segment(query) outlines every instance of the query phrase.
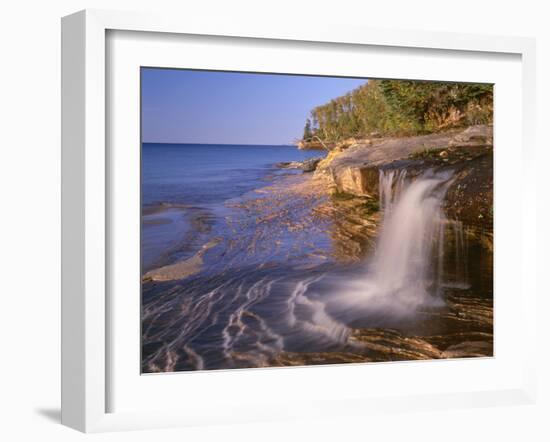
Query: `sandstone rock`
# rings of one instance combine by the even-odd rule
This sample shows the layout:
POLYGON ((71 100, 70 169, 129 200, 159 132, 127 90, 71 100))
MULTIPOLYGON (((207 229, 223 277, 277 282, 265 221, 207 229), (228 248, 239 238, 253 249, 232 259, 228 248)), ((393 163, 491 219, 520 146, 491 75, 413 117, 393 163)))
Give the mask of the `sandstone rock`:
POLYGON ((203 256, 208 250, 216 246, 220 242, 220 238, 215 238, 202 246, 198 252, 190 258, 149 271, 143 277, 143 281, 168 281, 184 279, 197 273, 201 270, 203 263, 203 256))
POLYGON ((466 129, 458 134, 449 141, 448 146, 454 147, 459 146, 468 146, 491 145, 493 144, 493 131, 491 126, 481 125, 474 125, 476 126, 471 126, 466 129))
POLYGON ((333 149, 335 147, 336 143, 329 142, 311 141, 306 141, 302 140, 297 143, 297 145, 298 149, 303 150, 323 150, 325 151, 333 149))
POLYGON ((287 162, 281 162, 276 164, 276 167, 281 168, 300 169, 304 172, 314 172, 319 162, 324 158, 320 157, 309 159, 302 162, 297 161, 287 162))
POLYGON ((321 157, 317 157, 319 158, 315 158, 307 160, 303 162, 302 163, 300 167, 301 168, 303 172, 314 172, 319 163, 322 159, 321 157))
POLYGON ((444 358, 456 358, 479 357, 485 357, 493 355, 493 346, 492 342, 480 341, 476 341, 470 342, 466 341, 449 347, 442 354, 444 358))
POLYGON ((358 143, 358 140, 355 138, 351 137, 338 143, 336 145, 333 149, 344 150, 358 143))
POLYGON ((327 177, 336 191, 361 196, 378 197, 379 172, 380 168, 399 169, 406 168, 409 176, 419 175, 429 168, 440 168, 451 169, 459 176, 447 193, 445 209, 449 215, 468 224, 481 227, 487 231, 492 231, 492 190, 493 186, 492 147, 492 126, 477 125, 464 129, 456 129, 446 132, 420 136, 370 140, 373 144, 366 144, 363 139, 345 150, 332 151, 319 163, 316 173, 327 177))

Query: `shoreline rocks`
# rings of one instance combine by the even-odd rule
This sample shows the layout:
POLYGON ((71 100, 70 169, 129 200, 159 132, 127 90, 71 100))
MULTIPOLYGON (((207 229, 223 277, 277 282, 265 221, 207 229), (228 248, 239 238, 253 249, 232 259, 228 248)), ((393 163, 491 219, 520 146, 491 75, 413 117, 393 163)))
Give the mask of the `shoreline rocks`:
POLYGON ((409 177, 419 176, 429 169, 453 171, 455 178, 448 191, 444 204, 444 209, 449 217, 459 220, 470 226, 492 232, 493 204, 493 135, 491 126, 477 125, 461 130, 456 129, 446 132, 421 136, 397 138, 382 138, 374 140, 360 140, 346 149, 337 149, 331 152, 318 165, 315 175, 322 175, 328 179, 333 192, 345 193, 361 197, 378 198, 379 170, 406 169, 409 177))
POLYGON ((185 260, 151 270, 142 277, 142 282, 150 281, 161 282, 179 280, 184 279, 201 271, 203 264, 203 257, 206 252, 217 245, 220 241, 219 239, 215 238, 203 245, 199 251, 191 257, 185 260))
POLYGON ((323 143, 319 141, 307 141, 302 140, 298 141, 297 146, 299 150, 319 150, 326 151, 334 148, 335 147, 335 143, 327 142, 328 143, 323 143))
POLYGON ((314 158, 302 161, 282 162, 275 165, 279 168, 292 169, 301 169, 304 173, 314 172, 320 162, 324 158, 320 157, 316 157, 318 158, 314 158))

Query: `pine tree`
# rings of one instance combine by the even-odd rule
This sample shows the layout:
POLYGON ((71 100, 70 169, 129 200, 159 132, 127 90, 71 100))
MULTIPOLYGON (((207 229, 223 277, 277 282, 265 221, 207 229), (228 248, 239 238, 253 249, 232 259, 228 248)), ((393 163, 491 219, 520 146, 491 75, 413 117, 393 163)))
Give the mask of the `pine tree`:
POLYGON ((312 131, 311 120, 308 118, 306 121, 306 123, 304 128, 303 139, 306 140, 306 141, 311 139, 313 135, 312 131))

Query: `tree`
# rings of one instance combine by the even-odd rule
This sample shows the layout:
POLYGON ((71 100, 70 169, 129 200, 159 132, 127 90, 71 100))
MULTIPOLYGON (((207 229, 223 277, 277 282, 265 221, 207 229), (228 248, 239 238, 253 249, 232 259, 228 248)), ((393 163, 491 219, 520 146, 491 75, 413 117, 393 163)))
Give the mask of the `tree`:
POLYGON ((493 104, 493 92, 491 84, 454 83, 427 81, 393 80, 369 80, 367 84, 361 86, 348 93, 312 110, 304 128, 304 140, 316 137, 327 142, 336 142, 349 137, 367 137, 374 133, 386 135, 409 135, 432 132, 467 124, 486 124, 492 122, 493 104))
POLYGON ((305 140, 309 140, 313 137, 311 121, 309 118, 306 121, 306 123, 304 128, 303 139, 305 140))

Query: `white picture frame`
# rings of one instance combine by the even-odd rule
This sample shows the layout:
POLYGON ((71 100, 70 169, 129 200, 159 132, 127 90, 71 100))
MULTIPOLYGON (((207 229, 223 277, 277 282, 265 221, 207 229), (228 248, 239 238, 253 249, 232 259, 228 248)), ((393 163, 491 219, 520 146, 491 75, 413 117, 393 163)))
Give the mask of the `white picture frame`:
MULTIPOLYGON (((346 45, 445 51, 465 51, 478 54, 511 54, 521 57, 521 151, 523 180, 521 222, 521 306, 523 314, 518 320, 526 336, 534 336, 536 309, 535 264, 535 193, 526 189, 532 189, 534 156, 535 62, 535 45, 533 39, 408 31, 395 32, 339 26, 318 27, 313 24, 297 28, 279 23, 269 27, 254 24, 212 23, 191 17, 181 18, 96 10, 86 10, 63 18, 62 25, 62 345, 62 424, 86 432, 193 425, 221 422, 242 422, 293 417, 312 417, 347 414, 364 414, 376 410, 393 411, 413 409, 444 408, 533 403, 536 391, 534 359, 529 357, 533 352, 534 339, 525 339, 526 348, 521 354, 522 375, 503 388, 481 389, 459 393, 433 392, 423 395, 383 395, 376 398, 365 396, 320 399, 314 398, 307 407, 264 407, 260 411, 249 398, 239 404, 239 415, 205 412, 198 408, 194 415, 176 408, 144 411, 109 411, 108 397, 111 387, 108 374, 112 360, 107 330, 112 320, 108 299, 109 278, 107 257, 111 231, 107 227, 109 215, 108 156, 108 135, 106 131, 108 86, 106 78, 107 55, 106 34, 111 31, 131 31, 181 35, 215 36, 229 38, 265 39, 288 42, 335 43, 346 45)), ((286 377, 301 376, 298 370, 286 372, 286 377)), ((238 376, 248 376, 244 370, 238 376)))

